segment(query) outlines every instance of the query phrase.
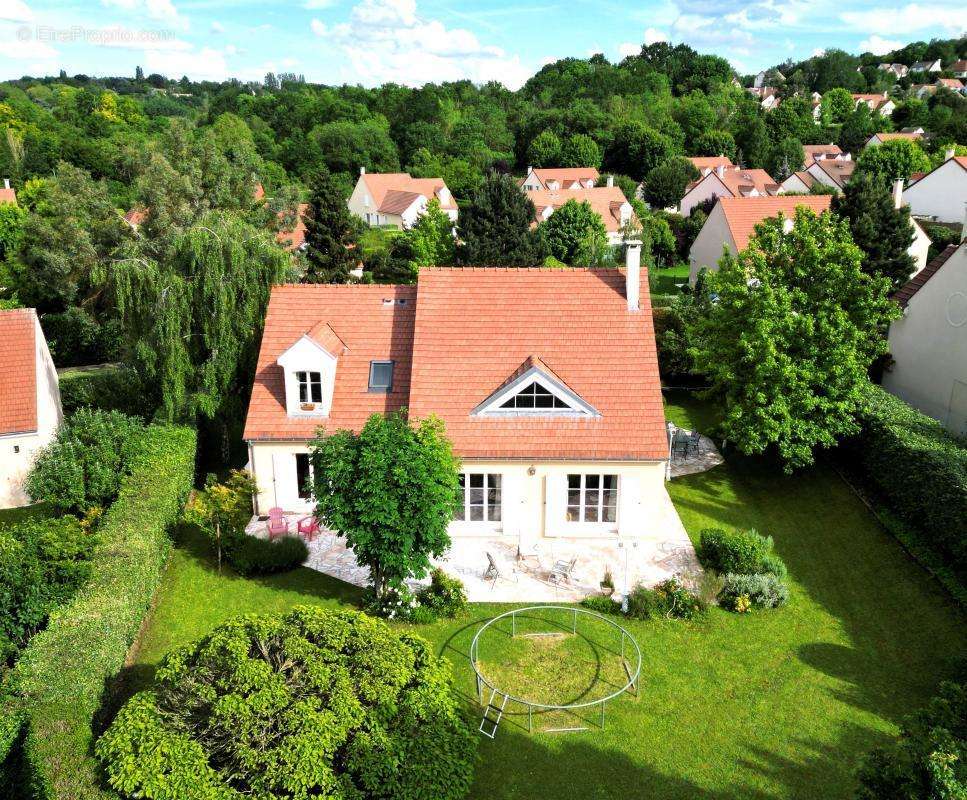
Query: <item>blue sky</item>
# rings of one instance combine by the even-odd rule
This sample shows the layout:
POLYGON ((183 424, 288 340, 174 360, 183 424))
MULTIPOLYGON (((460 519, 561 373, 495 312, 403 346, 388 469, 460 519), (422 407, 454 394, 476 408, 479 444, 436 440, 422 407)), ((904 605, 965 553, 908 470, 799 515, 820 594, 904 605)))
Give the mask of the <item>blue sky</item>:
POLYGON ((826 47, 884 52, 911 40, 955 36, 967 31, 967 3, 962 0, 924 0, 920 2, 849 0, 638 0, 296 0, 289 2, 206 0, 0 0, 0 78, 68 72, 98 75, 133 74, 135 65, 173 77, 261 79, 267 71, 303 73, 310 82, 375 84, 391 81, 417 86, 428 81, 467 78, 479 82, 496 79, 515 89, 542 65, 562 57, 602 53, 613 61, 637 51, 643 41, 684 41, 699 50, 724 56, 741 72, 752 72, 790 57, 803 59, 826 47))

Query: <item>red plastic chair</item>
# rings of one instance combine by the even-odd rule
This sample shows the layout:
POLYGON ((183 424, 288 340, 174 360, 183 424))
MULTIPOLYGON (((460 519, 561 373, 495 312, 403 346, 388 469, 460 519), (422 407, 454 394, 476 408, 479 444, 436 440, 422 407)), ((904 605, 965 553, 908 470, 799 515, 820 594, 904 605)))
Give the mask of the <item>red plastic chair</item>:
POLYGON ((311 541, 317 536, 320 531, 320 527, 317 519, 313 516, 307 516, 298 520, 297 525, 298 533, 304 537, 307 541, 311 541))
POLYGON ((269 509, 269 519, 267 525, 269 539, 271 540, 279 536, 287 535, 289 531, 289 523, 281 508, 277 507, 269 509))

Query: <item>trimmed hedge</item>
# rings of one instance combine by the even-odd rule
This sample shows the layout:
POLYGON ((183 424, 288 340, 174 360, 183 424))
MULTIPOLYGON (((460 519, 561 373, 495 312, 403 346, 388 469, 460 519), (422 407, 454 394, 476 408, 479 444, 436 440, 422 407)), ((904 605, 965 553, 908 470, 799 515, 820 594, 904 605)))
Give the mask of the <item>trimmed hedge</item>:
POLYGON ((919 412, 879 387, 874 387, 861 417, 862 432, 843 447, 841 452, 882 500, 920 538, 920 543, 936 554, 952 569, 962 582, 967 578, 967 445, 952 436, 936 421, 919 412))
POLYGON ((243 576, 270 574, 292 570, 304 563, 309 554, 307 546, 301 537, 290 535, 271 541, 243 533, 227 538, 224 550, 225 559, 237 573, 243 576))
POLYGON ((13 686, 20 707, 0 709, 0 715, 22 713, 25 727, 23 746, 24 767, 31 780, 30 793, 33 797, 65 799, 111 797, 102 790, 98 767, 92 756, 92 721, 101 704, 106 683, 117 675, 136 636, 162 574, 171 543, 166 528, 177 520, 193 482, 196 439, 193 429, 174 426, 151 426, 139 435, 139 445, 117 500, 104 516, 92 558, 92 578, 69 603, 52 614, 48 627, 31 640, 14 669, 13 686))

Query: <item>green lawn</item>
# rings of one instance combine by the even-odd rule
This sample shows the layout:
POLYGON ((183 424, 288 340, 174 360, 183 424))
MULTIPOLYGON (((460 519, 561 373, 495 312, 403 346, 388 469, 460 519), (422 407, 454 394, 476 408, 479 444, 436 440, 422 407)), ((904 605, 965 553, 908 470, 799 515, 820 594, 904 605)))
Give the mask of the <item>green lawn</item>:
POLYGON ((687 283, 689 275, 689 265, 684 262, 673 267, 653 269, 650 274, 651 282, 651 292, 655 294, 672 295, 679 294, 681 290, 677 284, 687 283))
MULTIPOLYGON (((519 715, 505 718, 494 741, 482 739, 473 798, 675 799, 754 800, 761 798, 849 798, 857 756, 893 733, 899 716, 923 703, 966 653, 963 614, 878 526, 835 474, 821 467, 788 478, 769 465, 733 458, 706 474, 675 480, 668 489, 692 538, 708 525, 747 526, 772 535, 790 570, 791 600, 787 608, 740 616, 715 609, 701 622, 626 623, 644 651, 640 700, 625 698, 608 705, 606 729, 574 734, 525 734, 519 715)), ((247 580, 216 572, 201 542, 191 540, 176 549, 131 673, 135 685, 144 685, 161 655, 238 613, 278 611, 303 602, 343 607, 359 601, 356 590, 305 569, 269 579, 247 580)), ((473 683, 467 655, 472 636, 483 621, 509 606, 475 605, 464 618, 418 629, 453 666, 455 688, 472 704, 473 683)), ((706 409, 677 395, 669 406, 669 417, 679 424, 707 426, 713 419, 706 409)))

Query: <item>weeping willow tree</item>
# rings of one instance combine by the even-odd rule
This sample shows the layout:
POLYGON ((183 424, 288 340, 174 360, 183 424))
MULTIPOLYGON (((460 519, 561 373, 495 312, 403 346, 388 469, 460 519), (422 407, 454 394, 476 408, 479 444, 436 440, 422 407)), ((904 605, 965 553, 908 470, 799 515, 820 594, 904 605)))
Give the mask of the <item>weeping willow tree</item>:
POLYGON ((142 241, 106 269, 105 279, 111 283, 135 364, 158 388, 162 399, 159 414, 168 419, 212 420, 219 416, 224 433, 232 422, 221 417, 240 416, 254 367, 255 354, 271 286, 285 278, 289 262, 287 255, 271 241, 269 234, 255 228, 231 213, 216 211, 204 215, 195 225, 177 234, 169 249, 142 241), (153 253, 171 253, 163 259, 153 253))

